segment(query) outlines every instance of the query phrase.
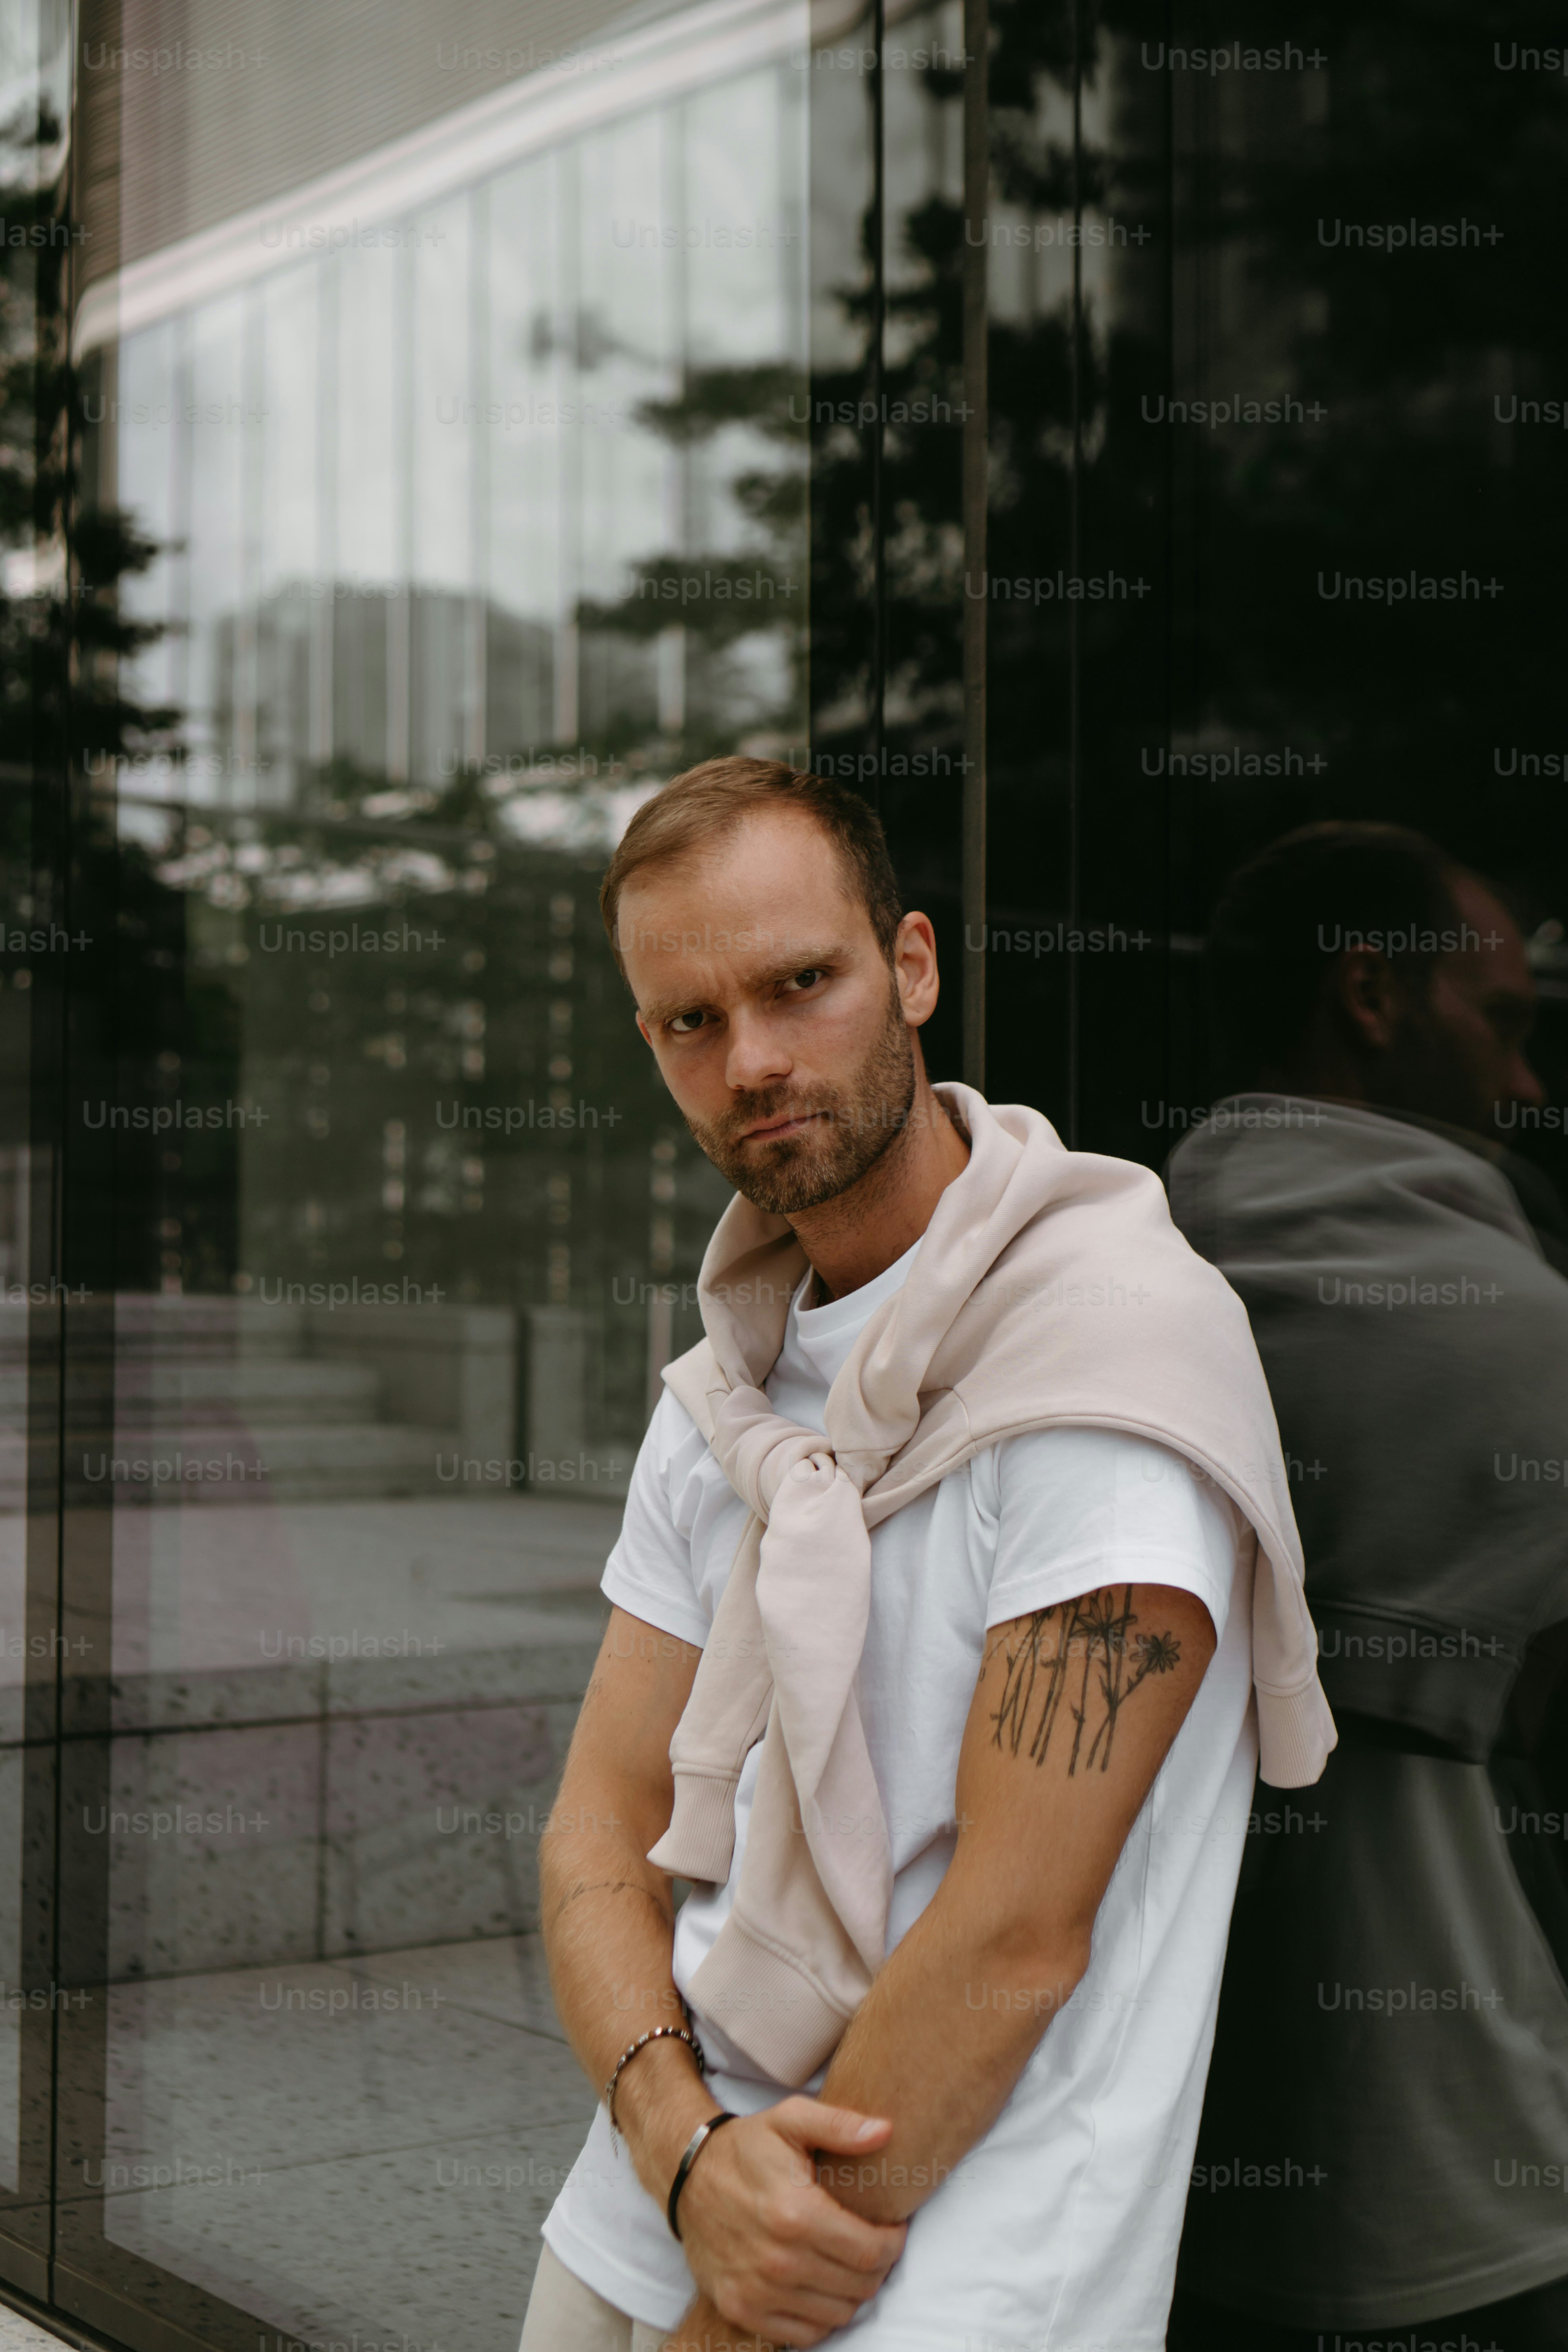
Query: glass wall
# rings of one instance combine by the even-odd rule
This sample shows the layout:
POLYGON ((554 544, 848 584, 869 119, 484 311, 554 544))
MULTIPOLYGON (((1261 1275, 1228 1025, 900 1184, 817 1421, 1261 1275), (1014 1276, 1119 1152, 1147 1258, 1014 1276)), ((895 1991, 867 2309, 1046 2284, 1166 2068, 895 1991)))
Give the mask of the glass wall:
MULTIPOLYGON (((662 1366, 696 1338, 695 1273, 726 1194, 658 1086, 598 923, 598 875, 631 811, 685 765, 729 750, 789 756, 858 782, 884 815, 909 900, 932 912, 949 986, 927 1043, 937 1076, 965 1075, 960 1001, 985 1004, 987 1092, 1038 1105, 1072 1143, 1162 1166, 1236 1085, 1202 950, 1230 878, 1255 851, 1316 818, 1416 825, 1498 894, 1536 992, 1540 1104, 1499 1097, 1482 1154, 1549 1271, 1568 1258, 1560 1096, 1568 1076, 1559 572, 1563 372, 1553 263, 1568 167, 1568 89, 1535 17, 1250 9, 1248 24, 1018 0, 838 8, 802 0, 450 7, 384 17, 261 0, 238 31, 195 47, 181 13, 26 0, 0 30, 5 219, 0 978, 0 2283, 129 2346, 515 2344, 547 2211, 594 2106, 552 2011, 537 1937, 536 1847, 605 1612, 596 1585, 662 1366), (982 780, 990 855, 965 919, 963 806, 982 780), (982 111, 989 177, 965 170, 965 106, 982 111), (979 609, 984 703, 965 686, 979 609)), ((1526 1728, 1325 1675, 1349 1736, 1308 1852, 1346 1928, 1336 1983, 1384 1953, 1353 1893, 1465 1813, 1513 1942, 1484 1959, 1532 2050, 1568 2047, 1561 1853, 1516 1827, 1564 1814, 1552 1626, 1568 1523, 1531 1523, 1543 1577, 1500 1637, 1536 1696, 1526 1728), (1398 1812, 1373 1750, 1453 1772, 1398 1812)), ((1231 2231, 1331 2280, 1356 2233, 1348 2194, 1210 2204, 1189 2231, 1189 2290, 1277 2319, 1214 2242, 1231 2231)), ((1438 1315, 1401 1362, 1452 1367, 1426 1425, 1485 1424, 1464 1475, 1490 1528, 1527 1426, 1438 1315)), ((1352 1440, 1277 1390, 1310 1570, 1334 1568, 1352 1440)), ((1468 2048, 1469 2107, 1425 2117, 1461 2185, 1522 2154, 1500 2056, 1468 2048)), ((1352 2184, 1369 2145, 1299 2084, 1273 2127, 1352 2184)), ((1469 1981, 1459 1909, 1423 1881, 1406 1979, 1469 1981)), ((1329 2015, 1309 1974, 1264 2018, 1227 1988, 1220 2051, 1329 2015)), ((1511 2276, 1568 2274, 1552 2208, 1521 2200, 1511 2276)), ((1259 1826, 1239 1917, 1268 1969, 1266 1890, 1295 1866, 1259 1826)), ((1503 1348, 1555 1399, 1553 1296, 1503 1348)), ((1415 2123, 1376 2156, 1397 2197, 1428 2193, 1415 2123)), ((1433 1465, 1392 1426, 1378 1459, 1408 1489, 1433 1465)), ((1415 2036, 1392 2074, 1444 2077, 1454 2050, 1415 2036)), ((1254 2129, 1218 2070, 1212 2131, 1254 2129)))
MULTIPOLYGON (((698 1332, 693 1279, 724 1192, 658 1089, 598 922, 598 873, 633 808, 696 758, 806 740, 807 96, 798 11, 775 5, 660 13, 491 46, 482 26, 428 16, 377 69, 414 93, 401 135, 331 146, 240 203, 273 103, 265 66, 221 52, 173 123, 152 62, 83 30, 79 125, 111 79, 124 131, 181 149, 214 205, 171 237, 95 193, 90 143, 72 162, 87 232, 69 307, 71 562, 106 708, 38 792, 60 808, 83 977, 66 988, 58 1229, 33 1247, 66 1282, 63 1366, 16 1304, 16 1381, 52 1374, 61 1628, 33 1814, 58 1822, 58 1882, 37 1889, 60 2004, 41 2013, 44 2139, 21 2185, 12 2040, 6 2183, 51 2261, 14 2278, 121 2339, 516 2341, 546 2211, 593 2108, 552 2015, 538 1949, 534 1853, 605 1612, 595 1587, 661 1365, 698 1332), (233 157, 200 146, 206 104, 238 107, 233 157)), ((26 1249, 26 1065, 5 1177, 9 1247, 26 1249)), ((12 1745, 5 1866, 19 1870, 27 1750, 12 1745)), ((367 69, 345 17, 315 61, 344 88, 367 69)))

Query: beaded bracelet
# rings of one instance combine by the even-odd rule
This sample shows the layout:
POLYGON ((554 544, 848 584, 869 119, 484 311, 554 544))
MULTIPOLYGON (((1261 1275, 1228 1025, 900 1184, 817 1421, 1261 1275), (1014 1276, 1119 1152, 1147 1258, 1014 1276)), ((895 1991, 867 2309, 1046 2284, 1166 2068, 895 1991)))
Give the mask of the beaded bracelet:
POLYGON ((612 2137, 616 2136, 615 2096, 621 2074, 631 2060, 654 2040, 664 2037, 676 2038, 687 2043, 693 2053, 700 2075, 706 2073, 706 2060, 700 2043, 688 2026, 661 2025, 647 2031, 632 2042, 619 2057, 602 2095, 607 2107, 612 2137))

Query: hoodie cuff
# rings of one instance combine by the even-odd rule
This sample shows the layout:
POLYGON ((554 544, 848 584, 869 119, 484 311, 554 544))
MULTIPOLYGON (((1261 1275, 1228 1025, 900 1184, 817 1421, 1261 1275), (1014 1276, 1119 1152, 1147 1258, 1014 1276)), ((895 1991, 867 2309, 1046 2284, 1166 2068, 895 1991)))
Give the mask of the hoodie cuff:
POLYGON ((1269 1786, 1281 1789, 1300 1788, 1317 1782, 1325 1769, 1328 1755, 1338 1743, 1338 1733, 1326 1698, 1316 1677, 1294 1692, 1287 1693, 1259 1687, 1258 1697, 1259 1745, 1258 1777, 1269 1786))
POLYGON ((734 1807, 739 1771, 692 1770, 677 1766, 674 1771, 674 1801, 670 1825, 647 1857, 658 1867, 686 1879, 722 1885, 728 1881, 734 1849, 734 1807))

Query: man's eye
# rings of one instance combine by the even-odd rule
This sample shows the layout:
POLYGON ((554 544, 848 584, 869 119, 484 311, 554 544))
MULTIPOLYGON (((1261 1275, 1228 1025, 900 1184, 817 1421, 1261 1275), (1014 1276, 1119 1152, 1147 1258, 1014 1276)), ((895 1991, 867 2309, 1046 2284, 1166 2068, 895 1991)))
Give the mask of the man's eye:
POLYGON ((700 1010, 683 1012, 670 1020, 668 1027, 675 1034, 689 1034, 707 1018, 700 1010))
POLYGON ((795 989, 807 990, 814 986, 826 976, 824 968, 809 968, 794 975, 788 985, 795 989))

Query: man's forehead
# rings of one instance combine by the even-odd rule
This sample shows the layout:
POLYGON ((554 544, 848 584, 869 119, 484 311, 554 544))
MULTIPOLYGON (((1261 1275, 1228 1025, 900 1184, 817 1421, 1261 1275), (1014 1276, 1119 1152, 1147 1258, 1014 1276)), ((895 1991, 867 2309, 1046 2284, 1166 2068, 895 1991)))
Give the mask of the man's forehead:
POLYGON ((777 923, 789 909, 796 919, 818 911, 826 898, 854 900, 841 852, 830 834, 805 810, 766 807, 752 809, 635 867, 625 878, 621 901, 637 900, 643 917, 667 914, 698 898, 732 922, 755 919, 777 923))
POLYGON ((785 963, 843 950, 838 928, 829 919, 806 927, 757 919, 693 919, 687 909, 673 919, 662 918, 656 908, 641 913, 634 907, 623 912, 618 924, 618 938, 623 956, 662 960, 707 960, 745 958, 785 963))
POLYGON ((1513 987, 1531 992, 1533 988, 1523 936, 1516 920, 1492 890, 1472 874, 1456 876, 1452 893, 1462 928, 1457 950, 1447 960, 1468 966, 1473 979, 1487 990, 1513 987))
POLYGON ((700 849, 632 872, 623 887, 616 916, 616 942, 640 1006, 679 996, 685 1003, 720 984, 746 991, 817 962, 843 960, 873 944, 868 913, 849 888, 833 842, 800 812, 755 812, 700 849))

